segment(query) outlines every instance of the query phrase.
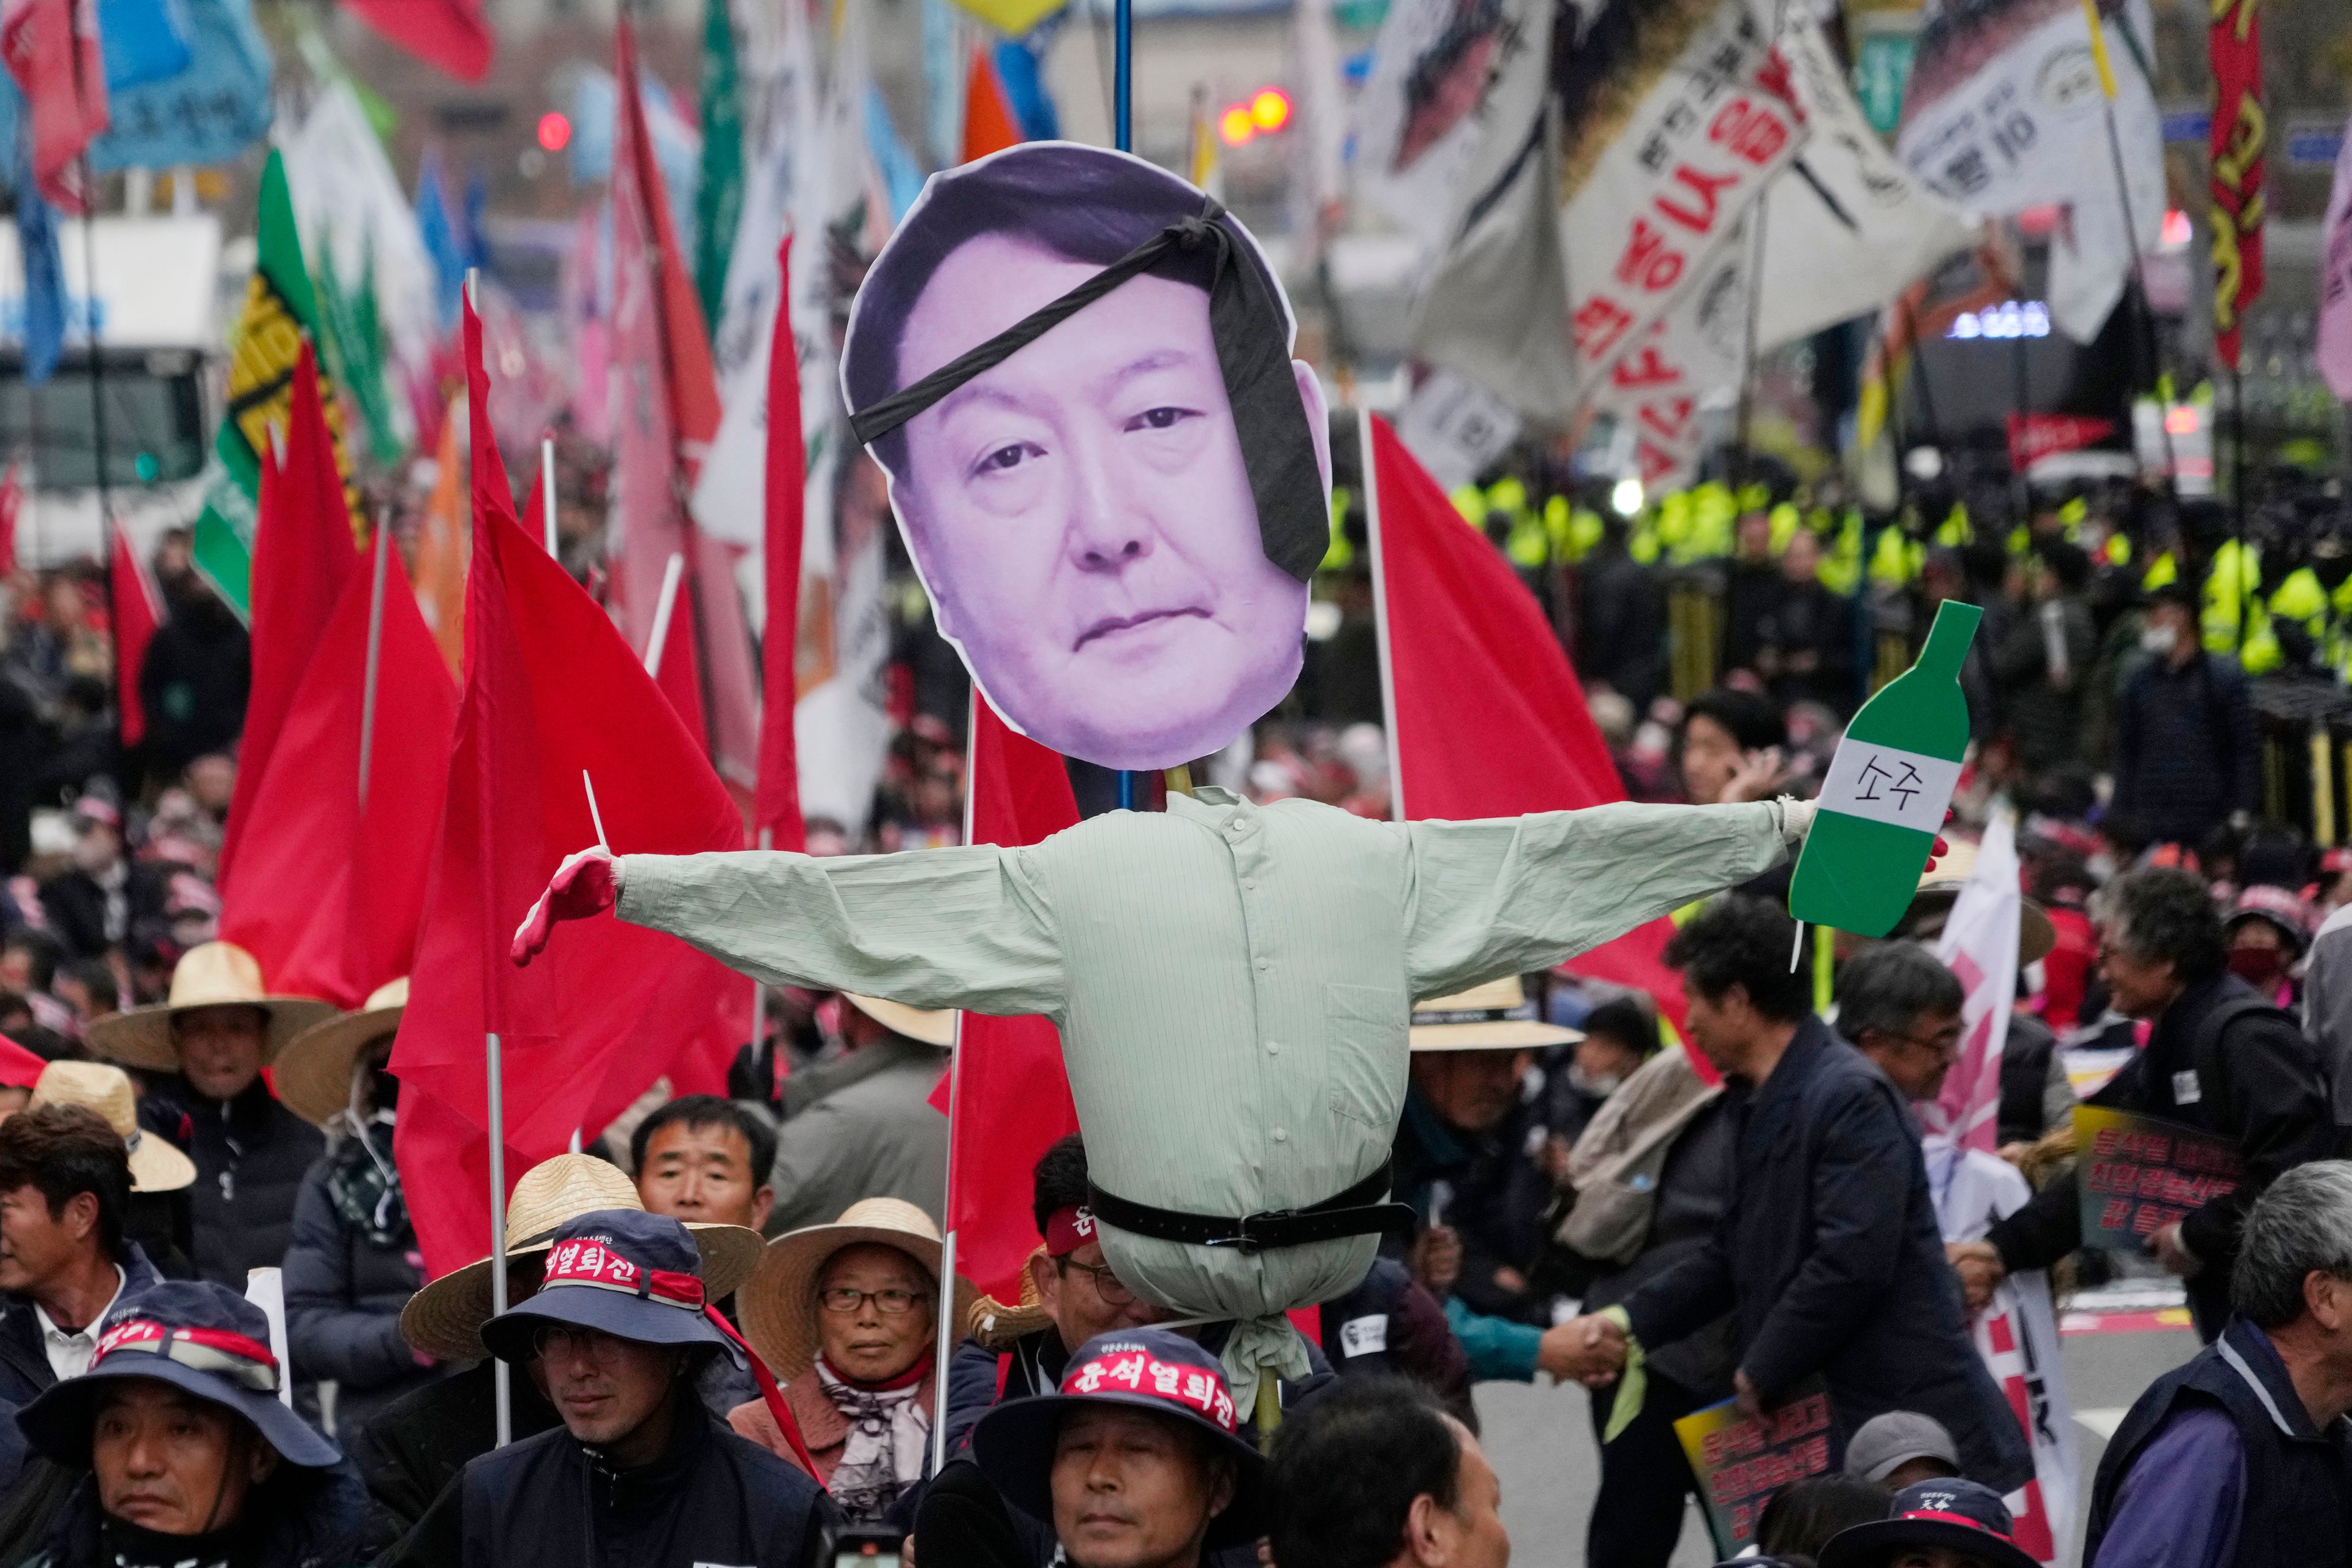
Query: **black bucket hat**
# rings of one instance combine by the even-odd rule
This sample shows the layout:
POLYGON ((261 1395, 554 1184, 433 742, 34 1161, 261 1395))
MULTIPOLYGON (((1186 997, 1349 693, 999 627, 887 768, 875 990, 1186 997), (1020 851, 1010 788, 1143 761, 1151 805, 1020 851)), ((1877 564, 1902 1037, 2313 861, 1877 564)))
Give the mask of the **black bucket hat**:
POLYGON ((607 1209, 584 1214, 557 1227, 549 1247, 539 1293, 488 1321, 480 1331, 484 1345, 499 1359, 518 1363, 530 1359, 538 1329, 551 1322, 595 1329, 621 1339, 654 1345, 706 1345, 723 1350, 730 1342, 709 1320, 699 1250, 686 1226, 674 1218, 631 1210, 607 1209))
POLYGON ((1820 1555, 1821 1568, 1873 1568, 1896 1549, 1911 1546, 1942 1547, 1979 1559, 1999 1568, 2037 1568, 2036 1559, 2013 1541, 2013 1519, 1997 1493, 1981 1483, 1955 1477, 1923 1481, 1895 1493, 1891 1518, 1851 1527, 1831 1539, 1820 1555))
POLYGON ((164 1383, 198 1400, 224 1407, 247 1419, 286 1463, 306 1468, 329 1468, 342 1458, 338 1446, 303 1422, 278 1396, 285 1373, 270 1347, 270 1323, 261 1309, 221 1285, 206 1281, 163 1281, 117 1301, 103 1318, 89 1370, 47 1390, 16 1415, 17 1424, 33 1449, 57 1463, 74 1468, 89 1468, 93 1422, 100 1398, 110 1383, 137 1377, 164 1383))
POLYGON ((1237 1433, 1237 1412, 1217 1358, 1171 1330, 1135 1329, 1099 1335, 1084 1344, 1067 1363, 1057 1392, 1000 1404, 982 1417, 972 1433, 972 1456, 982 1470, 1009 1501, 1041 1521, 1052 1521, 1051 1474, 1057 1435, 1062 1420, 1075 1409, 1105 1403, 1144 1410, 1204 1433, 1234 1465, 1236 1486, 1233 1501, 1211 1522, 1204 1544, 1212 1550, 1253 1542, 1265 1534, 1266 1459, 1237 1433))

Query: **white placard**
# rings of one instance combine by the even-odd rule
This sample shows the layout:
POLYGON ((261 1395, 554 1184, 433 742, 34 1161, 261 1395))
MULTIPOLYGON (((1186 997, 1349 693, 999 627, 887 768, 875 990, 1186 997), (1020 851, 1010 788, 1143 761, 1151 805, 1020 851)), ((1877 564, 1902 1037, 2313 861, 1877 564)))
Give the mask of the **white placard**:
POLYGON ((1961 771, 1961 763, 1890 746, 1848 739, 1840 742, 1817 800, 1820 807, 1917 831, 1933 833, 1940 828, 1961 771))

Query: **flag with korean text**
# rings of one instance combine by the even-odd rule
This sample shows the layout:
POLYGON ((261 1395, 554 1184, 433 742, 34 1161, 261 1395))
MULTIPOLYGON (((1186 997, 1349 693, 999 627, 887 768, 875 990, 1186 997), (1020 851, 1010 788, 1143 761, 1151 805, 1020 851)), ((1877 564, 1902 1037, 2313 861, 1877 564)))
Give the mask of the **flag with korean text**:
MULTIPOLYGON (((2005 1499, 2013 1517, 2015 1542, 2042 1563, 2056 1563, 2076 1528, 2080 1485, 2072 1409, 2061 1363, 2057 1320, 2046 1274, 2027 1270, 2008 1276, 1969 1325, 1972 1341, 2029 1440, 2035 1477, 2005 1499)), ((1923 1150, 1942 1236, 1948 1244, 1980 1240, 1994 1224, 2027 1204, 2032 1190, 2014 1167, 1982 1149, 1960 1148, 1943 1137, 1929 1136, 1923 1150)))
POLYGON ((1960 1056, 1947 1076, 1937 1101, 1921 1108, 1923 1123, 1964 1147, 1990 1152, 1997 1149, 2001 1063, 2016 989, 2021 906, 2021 870, 2015 846, 2015 814, 2005 808, 1995 812, 1937 945, 1937 958, 1958 975, 1964 988, 1960 1056))

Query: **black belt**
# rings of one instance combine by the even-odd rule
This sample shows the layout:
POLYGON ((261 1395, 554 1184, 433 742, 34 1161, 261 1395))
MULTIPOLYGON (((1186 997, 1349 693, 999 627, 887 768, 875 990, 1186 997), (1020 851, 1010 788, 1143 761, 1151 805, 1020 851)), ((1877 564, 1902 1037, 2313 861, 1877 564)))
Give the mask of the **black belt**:
POLYGON ((1090 1205, 1095 1217, 1145 1237, 1207 1247, 1233 1247, 1250 1256, 1263 1249, 1302 1246, 1412 1226, 1416 1216, 1410 1205, 1387 1201, 1393 1160, 1390 1160, 1362 1180, 1336 1195, 1302 1209, 1264 1212, 1236 1218, 1196 1215, 1151 1206, 1116 1196, 1089 1182, 1090 1205))

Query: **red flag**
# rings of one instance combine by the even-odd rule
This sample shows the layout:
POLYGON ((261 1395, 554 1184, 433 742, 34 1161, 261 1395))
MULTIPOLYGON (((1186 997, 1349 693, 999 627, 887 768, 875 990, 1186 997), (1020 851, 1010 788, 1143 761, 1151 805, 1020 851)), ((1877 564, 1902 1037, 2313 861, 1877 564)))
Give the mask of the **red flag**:
POLYGON ((756 782, 759 710, 750 636, 733 574, 740 551, 695 529, 686 506, 704 451, 718 431, 720 405, 707 331, 691 271, 680 257, 667 195, 646 125, 633 31, 625 18, 615 28, 615 71, 619 84, 612 184, 614 283, 614 362, 655 380, 651 394, 622 398, 614 430, 621 554, 615 576, 624 626, 633 646, 646 648, 667 563, 672 553, 685 553, 688 566, 674 618, 695 649, 693 660, 675 662, 664 652, 665 687, 709 729, 709 754, 723 778, 747 792, 756 782))
MULTIPOLYGON (((1021 1266, 1037 1244, 1031 1205, 1035 1163, 1051 1143, 1079 1129, 1055 1026, 1042 1016, 999 1017, 966 1012, 960 1018, 956 1052, 961 1065, 955 1087, 950 1159, 948 1225, 957 1237, 956 1272, 1002 1299, 1014 1299, 1021 1266)), ((970 776, 972 843, 1030 845, 1077 823, 1078 816, 1063 757, 1013 731, 975 691, 970 776)), ((947 1110, 948 1080, 944 1078, 931 1102, 947 1110)))
POLYGON ((376 987, 409 973, 446 778, 458 694, 394 552, 383 560, 373 704, 368 699, 370 627, 379 612, 374 561, 351 574, 281 727, 278 757, 251 802, 253 826, 243 840, 240 878, 222 904, 221 935, 252 952, 275 987, 355 1007, 376 987), (364 731, 368 777, 362 800, 360 776, 364 731))
POLYGON ((13 575, 17 566, 16 542, 17 521, 23 498, 23 491, 19 466, 12 460, 0 477, 0 581, 13 575))
POLYGON ((2263 238, 2265 154, 2269 132, 2263 103, 2261 37, 2255 0, 2215 0, 2210 9, 2209 59, 2214 85, 2210 130, 2210 223, 2215 275, 2215 341, 2218 356, 2233 371, 2239 367, 2242 319, 2263 290, 2265 279, 2263 238))
MULTIPOLYGON (((1585 807, 1623 800, 1622 783, 1589 713, 1580 682, 1538 605, 1501 555, 1460 514, 1384 421, 1365 419, 1391 745, 1399 773, 1391 784, 1396 817, 1462 820, 1585 807)), ((1672 924, 1661 919, 1577 958, 1577 972, 1648 991, 1678 1026, 1685 1014, 1681 986, 1660 958, 1672 924)), ((1712 1082, 1714 1070, 1694 1054, 1694 1061, 1712 1082)))
POLYGON ((1022 142, 1023 137, 986 46, 975 47, 967 81, 961 161, 968 163, 1022 142))
POLYGON ((772 342, 767 396, 764 566, 766 616, 762 637, 762 696, 758 777, 751 826, 771 848, 803 849, 806 837, 798 789, 796 735, 798 605, 803 551, 806 472, 797 357, 790 314, 790 260, 792 236, 787 232, 779 249, 780 290, 772 342))
POLYGON ((251 567, 251 683, 234 795, 219 861, 218 884, 227 898, 252 802, 264 783, 287 713, 344 587, 359 565, 344 489, 325 416, 313 346, 304 342, 292 382, 282 469, 272 479, 265 473, 251 567))
POLYGON ((343 5, 403 50, 460 80, 478 83, 488 74, 494 52, 495 35, 481 13, 478 0, 343 0, 343 5))
POLYGON ((67 213, 80 213, 83 200, 79 163, 90 140, 108 129, 109 112, 96 0, 7 0, 0 8, 0 54, 26 102, 34 177, 40 195, 67 213))
MULTIPOLYGON (((501 1035, 508 1178, 564 1149, 576 1129, 591 1136, 665 1070, 691 1055, 730 1059, 748 1029, 749 993, 720 965, 670 936, 605 917, 574 923, 528 969, 507 962, 509 937, 566 852, 596 841, 582 775, 593 780, 609 844, 616 853, 685 854, 741 847, 741 819, 732 801, 605 612, 518 525, 500 466, 486 459, 474 465, 474 522, 466 608, 466 678, 406 1013, 393 1062, 404 1088, 394 1144, 428 1272, 436 1276, 488 1250, 486 1032, 501 1035)), ((478 319, 468 304, 465 320, 473 444, 486 457, 493 448, 478 319)))
POLYGON ((113 638, 121 737, 125 747, 137 746, 143 738, 146 725, 140 687, 144 658, 163 616, 158 592, 120 524, 110 525, 110 612, 113 638))

